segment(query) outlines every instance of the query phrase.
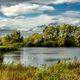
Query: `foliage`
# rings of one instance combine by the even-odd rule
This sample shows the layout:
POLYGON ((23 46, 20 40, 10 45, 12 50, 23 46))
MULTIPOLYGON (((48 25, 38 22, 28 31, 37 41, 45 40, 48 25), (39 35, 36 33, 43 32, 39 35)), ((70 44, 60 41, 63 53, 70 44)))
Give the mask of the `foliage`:
POLYGON ((39 33, 34 34, 31 36, 25 39, 27 40, 24 41, 27 46, 30 47, 35 47, 33 46, 40 47, 38 46, 42 47, 46 46, 44 47, 80 47, 80 27, 76 26, 69 25, 65 24, 65 25, 51 26, 45 26, 45 27, 42 32, 42 34, 37 34, 39 33))
POLYGON ((17 50, 18 48, 23 46, 23 38, 20 33, 19 31, 16 31, 12 33, 5 36, 6 37, 1 37, 0 40, 0 52, 2 51, 6 52, 4 51, 8 51, 17 50))
POLYGON ((40 68, 36 67, 32 67, 32 66, 27 67, 23 67, 23 66, 19 64, 20 65, 12 65, 14 64, 8 65, 0 64, 0 80, 79 80, 80 78, 80 64, 77 60, 76 62, 74 61, 68 63, 63 61, 59 63, 57 63, 48 67, 38 67, 40 68))
POLYGON ((19 48, 20 47, 80 47, 80 28, 79 26, 75 26, 64 24, 66 25, 51 26, 45 26, 45 27, 42 32, 41 34, 37 33, 35 33, 31 36, 23 38, 23 36, 21 36, 20 31, 16 31, 11 33, 12 34, 7 34, 6 36, 2 37, 0 37, 0 51, 3 50, 5 51, 10 50, 15 50, 19 48))
POLYGON ((7 42, 14 43, 19 42, 23 42, 23 38, 20 33, 20 31, 16 31, 12 33, 7 35, 3 38, 3 42, 7 42))
POLYGON ((0 38, 0 45, 2 45, 2 38, 0 38))
POLYGON ((46 42, 42 43, 42 46, 47 47, 51 47, 55 44, 54 43, 53 41, 44 41, 46 42))
POLYGON ((43 41, 42 34, 34 33, 33 35, 29 37, 24 39, 25 45, 25 46, 30 47, 30 46, 33 47, 37 47, 41 46, 41 45, 43 41))

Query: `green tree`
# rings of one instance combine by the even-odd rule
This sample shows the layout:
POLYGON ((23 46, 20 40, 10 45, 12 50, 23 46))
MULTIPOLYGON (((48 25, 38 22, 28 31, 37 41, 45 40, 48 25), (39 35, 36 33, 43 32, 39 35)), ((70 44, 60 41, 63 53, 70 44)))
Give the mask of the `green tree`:
POLYGON ((0 45, 2 45, 2 38, 0 36, 0 45))
POLYGON ((33 35, 29 37, 24 40, 26 46, 32 46, 30 47, 38 46, 36 47, 41 46, 42 41, 43 43, 43 38, 42 34, 34 33, 33 35))
POLYGON ((3 38, 3 42, 7 42, 14 43, 19 42, 23 42, 23 38, 20 33, 20 31, 16 31, 12 33, 7 35, 3 38))
POLYGON ((54 42, 50 40, 48 41, 46 41, 42 43, 42 46, 47 47, 53 47, 54 46, 54 42))
POLYGON ((77 47, 80 47, 80 27, 77 27, 74 38, 75 39, 75 43, 77 47))

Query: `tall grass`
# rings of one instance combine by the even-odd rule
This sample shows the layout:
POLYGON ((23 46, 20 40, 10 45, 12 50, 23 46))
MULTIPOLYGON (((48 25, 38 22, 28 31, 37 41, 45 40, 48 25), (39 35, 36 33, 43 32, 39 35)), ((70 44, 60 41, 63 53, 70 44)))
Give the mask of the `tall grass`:
POLYGON ((70 63, 64 62, 57 63, 48 67, 39 67, 41 68, 35 67, 30 67, 32 66, 27 67, 23 67, 23 66, 19 64, 20 65, 16 65, 10 64, 12 65, 6 65, 0 64, 0 80, 80 80, 80 64, 77 60, 76 62, 75 61, 71 62, 68 62, 70 63))

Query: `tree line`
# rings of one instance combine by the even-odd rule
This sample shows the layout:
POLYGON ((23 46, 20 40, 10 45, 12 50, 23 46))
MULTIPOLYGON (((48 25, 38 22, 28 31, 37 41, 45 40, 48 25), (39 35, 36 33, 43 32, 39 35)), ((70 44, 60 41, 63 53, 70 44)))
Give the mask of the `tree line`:
POLYGON ((65 24, 65 25, 50 26, 43 26, 45 27, 42 32, 41 34, 37 33, 35 33, 28 37, 24 37, 24 39, 22 35, 21 37, 20 31, 17 31, 12 33, 0 38, 0 46, 12 46, 13 45, 17 47, 80 47, 80 27, 78 26, 74 26, 65 24))
POLYGON ((25 42, 25 46, 32 47, 80 47, 80 27, 78 26, 74 26, 65 24, 65 25, 51 26, 45 26, 45 27, 42 32, 42 34, 34 33, 31 37, 30 35, 27 39, 26 37, 24 41, 25 42))

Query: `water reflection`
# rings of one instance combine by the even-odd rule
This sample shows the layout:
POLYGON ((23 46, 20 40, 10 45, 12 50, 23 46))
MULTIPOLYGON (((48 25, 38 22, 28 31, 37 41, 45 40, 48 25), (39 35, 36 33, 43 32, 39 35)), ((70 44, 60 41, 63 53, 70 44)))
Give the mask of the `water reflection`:
POLYGON ((20 59, 21 56, 20 53, 21 55, 20 51, 12 51, 14 52, 9 52, 4 54, 3 57, 3 63, 5 64, 9 64, 13 63, 17 64, 18 63, 19 65, 20 61, 21 57, 20 59))
POLYGON ((4 54, 3 63, 7 64, 12 63, 19 63, 26 66, 30 65, 33 66, 37 66, 46 65, 44 64, 49 65, 59 61, 60 60, 70 60, 75 57, 73 56, 76 56, 80 61, 80 49, 78 48, 22 48, 18 51, 10 52, 11 53, 6 53, 4 54))
POLYGON ((16 63, 20 63, 20 55, 16 54, 17 55, 11 54, 5 54, 4 57, 3 61, 5 65, 6 64, 16 63))

